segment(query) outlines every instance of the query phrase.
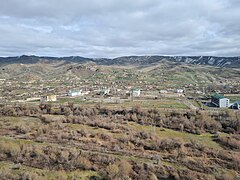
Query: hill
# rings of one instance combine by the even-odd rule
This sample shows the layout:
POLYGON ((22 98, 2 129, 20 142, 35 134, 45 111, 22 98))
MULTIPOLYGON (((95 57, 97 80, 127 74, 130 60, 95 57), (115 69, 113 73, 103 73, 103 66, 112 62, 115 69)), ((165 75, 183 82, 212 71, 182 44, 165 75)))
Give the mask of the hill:
POLYGON ((20 79, 23 81, 47 79, 79 78, 81 79, 85 78, 95 80, 100 78, 109 82, 115 82, 119 81, 128 83, 139 82, 155 83, 156 85, 164 88, 165 86, 176 87, 188 84, 193 84, 206 85, 214 83, 217 84, 235 84, 240 79, 240 66, 240 62, 237 66, 238 58, 233 58, 229 60, 225 59, 221 64, 219 59, 214 60, 217 63, 208 63, 213 61, 202 58, 202 61, 195 59, 189 59, 168 57, 152 56, 146 57, 148 56, 121 57, 113 59, 92 59, 80 57, 65 57, 61 58, 51 57, 22 56, 18 57, 0 58, 0 79, 20 79), (232 66, 236 63, 236 67, 232 66))
POLYGON ((114 59, 106 58, 87 58, 78 56, 62 57, 46 57, 30 56, 22 55, 24 56, 12 57, 0 57, 0 65, 3 65, 15 63, 19 63, 28 64, 42 62, 50 62, 63 61, 67 63, 79 63, 94 62, 99 65, 130 65, 128 64, 137 65, 149 65, 159 63, 165 61, 171 62, 175 62, 181 64, 188 64, 207 65, 221 67, 236 67, 234 68, 240 67, 240 57, 225 57, 203 56, 128 56, 113 58, 114 59))

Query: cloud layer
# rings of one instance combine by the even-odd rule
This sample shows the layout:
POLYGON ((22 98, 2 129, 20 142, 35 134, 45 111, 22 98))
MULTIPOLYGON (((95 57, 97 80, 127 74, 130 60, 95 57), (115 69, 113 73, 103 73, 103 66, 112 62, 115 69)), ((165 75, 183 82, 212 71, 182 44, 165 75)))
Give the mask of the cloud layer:
POLYGON ((132 1, 126 0, 50 0, 8 0, 0 2, 0 56, 12 56, 24 54, 28 54, 55 56, 65 56, 76 55, 90 57, 114 57, 126 55, 205 55, 228 56, 240 56, 240 0, 183 0, 179 1, 173 0, 136 0, 132 1))

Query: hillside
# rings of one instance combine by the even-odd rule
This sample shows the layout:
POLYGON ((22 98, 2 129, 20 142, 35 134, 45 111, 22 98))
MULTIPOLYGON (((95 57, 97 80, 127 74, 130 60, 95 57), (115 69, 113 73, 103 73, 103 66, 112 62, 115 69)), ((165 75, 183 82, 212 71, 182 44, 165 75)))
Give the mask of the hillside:
POLYGON ((179 64, 188 64, 207 65, 221 67, 240 67, 240 57, 224 57, 202 56, 131 56, 119 57, 111 59, 107 58, 86 58, 77 56, 63 57, 44 57, 32 56, 28 56, 22 55, 24 56, 12 57, 0 57, 0 65, 3 65, 15 63, 19 63, 28 64, 42 62, 54 62, 63 61, 67 63, 79 63, 94 62, 99 65, 130 65, 128 64, 137 65, 149 65, 158 63, 166 61, 169 62, 175 62, 179 64))
MULTIPOLYGON (((173 87, 178 86, 182 86, 188 84, 208 85, 213 83, 216 84, 234 84, 238 82, 240 77, 240 68, 222 67, 206 65, 190 64, 165 60, 154 62, 152 57, 148 62, 146 59, 139 60, 142 58, 130 59, 122 58, 109 61, 111 60, 94 60, 97 62, 90 61, 89 59, 79 58, 68 58, 67 60, 52 58, 47 59, 34 57, 27 57, 27 60, 22 57, 16 60, 10 59, 10 61, 2 63, 0 70, 0 79, 17 79, 23 81, 51 79, 73 79, 77 78, 84 79, 90 79, 91 81, 98 80, 110 82, 114 81, 115 82, 119 81, 130 84, 145 82, 154 84, 163 88, 167 86, 173 87), (114 64, 114 62, 118 62, 118 64, 114 64)), ((141 84, 136 84, 137 86, 141 86, 141 84)))
POLYGON ((42 104, 38 106, 24 104, 13 106, 0 106, 0 179, 94 179, 98 180, 119 179, 208 179, 216 180, 225 179, 238 179, 240 171, 240 164, 239 154, 240 147, 238 126, 234 126, 238 121, 232 117, 239 116, 239 112, 227 112, 187 111, 183 112, 179 111, 145 110, 136 107, 130 110, 119 108, 115 110, 108 109, 97 106, 93 108, 73 105, 42 104))

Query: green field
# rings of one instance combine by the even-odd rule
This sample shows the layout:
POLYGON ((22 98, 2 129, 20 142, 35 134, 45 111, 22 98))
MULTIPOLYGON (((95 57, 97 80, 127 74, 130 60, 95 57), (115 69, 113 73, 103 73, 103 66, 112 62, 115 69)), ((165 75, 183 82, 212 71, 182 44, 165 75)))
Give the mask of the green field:
POLYGON ((139 106, 142 108, 147 109, 157 108, 176 109, 188 109, 188 107, 184 104, 180 102, 177 100, 171 99, 167 100, 163 99, 164 100, 136 100, 132 101, 128 100, 123 102, 124 103, 109 103, 101 102, 103 103, 95 102, 94 102, 90 100, 85 101, 81 99, 77 98, 62 98, 57 101, 60 103, 65 103, 72 102, 79 105, 94 106, 98 104, 99 104, 104 107, 115 108, 121 107, 128 108, 139 106))
MULTIPOLYGON (((220 145, 214 141, 213 142, 212 134, 207 133, 199 135, 191 134, 189 133, 176 131, 171 129, 154 127, 150 126, 146 126, 137 124, 133 122, 129 123, 128 122, 129 127, 135 130, 140 131, 144 131, 154 133, 156 133, 159 138, 178 138, 183 141, 185 142, 189 142, 192 140, 200 144, 207 146, 207 147, 216 149, 220 150, 222 149, 220 145)), ((222 136, 226 135, 227 134, 221 133, 222 136)))
POLYGON ((236 101, 240 101, 240 94, 226 94, 225 97, 230 99, 230 100, 232 103, 236 101))
POLYGON ((31 179, 38 179, 42 180, 45 179, 49 180, 62 179, 62 180, 69 179, 77 179, 86 180, 93 176, 99 177, 98 173, 97 173, 93 171, 83 171, 77 170, 69 172, 63 170, 59 171, 47 170, 35 168, 23 165, 15 164, 11 162, 7 161, 0 161, 0 175, 2 176, 7 174, 11 174, 14 177, 16 177, 16 175, 25 174, 25 176, 31 177, 31 179))

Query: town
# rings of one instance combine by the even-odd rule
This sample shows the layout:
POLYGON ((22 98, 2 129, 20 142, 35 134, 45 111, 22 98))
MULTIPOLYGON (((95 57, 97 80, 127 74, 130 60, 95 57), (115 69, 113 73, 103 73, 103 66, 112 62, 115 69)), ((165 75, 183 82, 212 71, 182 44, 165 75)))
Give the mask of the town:
POLYGON ((95 105, 99 103, 109 106, 125 106, 132 107, 134 102, 139 103, 147 107, 161 108, 194 109, 211 109, 222 108, 239 109, 240 98, 239 85, 235 85, 228 88, 220 86, 212 87, 210 86, 202 87, 198 85, 189 84, 176 88, 172 87, 164 89, 159 83, 148 84, 140 80, 133 83, 132 84, 127 81, 118 81, 118 82, 101 79, 96 80, 94 79, 71 79, 67 78, 65 79, 37 80, 25 81, 20 81, 17 79, 0 79, 1 91, 0 103, 40 103, 47 102, 64 103, 73 102, 79 104, 95 105))

